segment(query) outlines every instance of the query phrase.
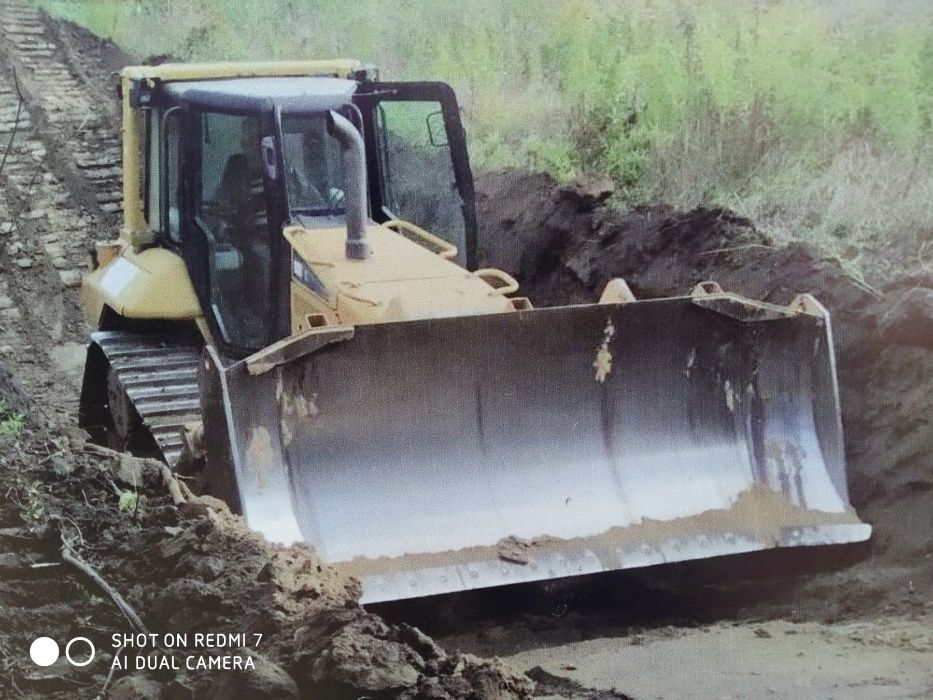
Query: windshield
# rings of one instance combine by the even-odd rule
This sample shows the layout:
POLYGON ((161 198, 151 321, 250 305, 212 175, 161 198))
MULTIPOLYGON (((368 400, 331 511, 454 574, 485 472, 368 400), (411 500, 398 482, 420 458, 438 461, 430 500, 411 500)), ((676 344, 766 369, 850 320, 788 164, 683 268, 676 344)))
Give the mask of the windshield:
POLYGON ((286 187, 290 211, 318 215, 338 214, 343 212, 344 188, 343 160, 339 143, 334 137, 328 134, 324 114, 311 115, 285 115, 282 119, 283 145, 286 187))

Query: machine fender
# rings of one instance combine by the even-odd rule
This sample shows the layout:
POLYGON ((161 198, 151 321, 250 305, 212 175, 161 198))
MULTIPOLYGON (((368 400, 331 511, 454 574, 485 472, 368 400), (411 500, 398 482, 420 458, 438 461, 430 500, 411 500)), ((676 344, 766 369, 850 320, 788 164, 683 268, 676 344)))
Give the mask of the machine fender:
POLYGON ((112 308, 120 316, 136 319, 194 320, 201 316, 201 309, 184 262, 180 256, 164 248, 152 248, 136 253, 127 247, 105 265, 85 276, 81 289, 82 305, 86 312, 89 324, 96 325, 105 306, 112 308))

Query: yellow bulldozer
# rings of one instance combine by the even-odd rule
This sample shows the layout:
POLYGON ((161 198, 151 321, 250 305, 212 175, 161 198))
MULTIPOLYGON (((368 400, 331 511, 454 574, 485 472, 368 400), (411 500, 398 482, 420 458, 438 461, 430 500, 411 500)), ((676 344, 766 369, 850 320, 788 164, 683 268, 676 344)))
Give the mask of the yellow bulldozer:
POLYGON ((612 280, 594 304, 538 309, 519 295, 517 282, 503 270, 477 268, 473 184, 459 108, 452 88, 440 82, 386 82, 355 60, 230 64, 132 66, 122 70, 124 227, 117 240, 97 245, 94 269, 84 279, 81 299, 92 327, 79 419, 95 439, 120 449, 157 455, 175 467, 184 448, 185 427, 203 425, 204 483, 273 543, 308 542, 328 562, 359 577, 368 603, 776 548, 858 542, 871 534, 849 505, 829 315, 815 299, 803 294, 786 307, 753 301, 706 283, 678 298, 635 300, 623 279, 612 280))

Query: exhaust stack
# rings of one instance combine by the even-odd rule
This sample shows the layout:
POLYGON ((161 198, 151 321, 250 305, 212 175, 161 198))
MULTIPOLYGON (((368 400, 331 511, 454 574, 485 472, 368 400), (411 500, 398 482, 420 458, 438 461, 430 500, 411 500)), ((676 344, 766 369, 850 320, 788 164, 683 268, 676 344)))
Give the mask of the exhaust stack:
POLYGON ((341 146, 344 163, 346 195, 346 221, 347 229, 346 256, 351 259, 366 259, 369 255, 369 248, 366 239, 367 206, 365 148, 363 138, 351 122, 331 109, 328 113, 327 124, 328 132, 337 139, 341 146))

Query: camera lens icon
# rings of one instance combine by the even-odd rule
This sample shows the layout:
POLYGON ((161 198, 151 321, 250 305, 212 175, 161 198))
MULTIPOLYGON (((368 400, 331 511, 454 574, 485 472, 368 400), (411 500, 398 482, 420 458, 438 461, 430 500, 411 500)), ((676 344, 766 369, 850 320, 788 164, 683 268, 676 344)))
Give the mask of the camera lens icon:
POLYGON ((60 655, 60 651, 58 643, 50 637, 39 637, 32 642, 29 652, 33 662, 39 666, 44 667, 50 666, 56 662, 60 655))
MULTIPOLYGON (((92 662, 96 654, 96 650, 92 642, 85 637, 75 637, 68 642, 65 649, 65 654, 66 658, 73 666, 80 667, 86 666, 92 662), (82 660, 76 660, 72 655, 72 647, 77 642, 82 642, 88 647, 89 651, 87 658, 82 660)), ((80 653, 81 648, 80 644, 75 654, 80 653)))
MULTIPOLYGON (((72 639, 65 645, 65 657, 71 665, 78 667, 86 666, 92 662, 96 654, 96 649, 94 645, 88 638, 79 636, 72 639)), ((39 637, 32 642, 29 652, 32 661, 39 666, 48 667, 55 663, 61 656, 60 648, 57 642, 49 637, 39 637)))

